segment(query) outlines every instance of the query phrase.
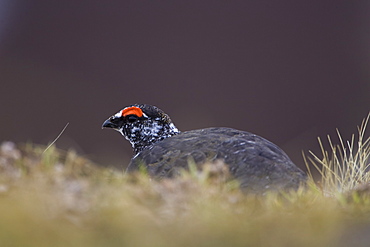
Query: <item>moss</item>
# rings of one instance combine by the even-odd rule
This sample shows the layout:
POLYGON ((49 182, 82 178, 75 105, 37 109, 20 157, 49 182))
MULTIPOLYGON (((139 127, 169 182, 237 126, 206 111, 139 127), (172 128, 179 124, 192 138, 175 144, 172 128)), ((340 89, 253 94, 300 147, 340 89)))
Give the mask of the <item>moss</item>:
MULTIPOLYGON (((0 246, 7 246, 152 246, 214 246, 347 246, 353 243, 369 243, 370 237, 366 233, 370 225, 370 205, 369 182, 365 163, 361 167, 365 169, 361 174, 362 181, 358 180, 358 173, 351 173, 354 177, 348 176, 341 180, 337 173, 345 169, 333 167, 344 161, 331 156, 326 156, 322 159, 312 157, 313 162, 321 161, 323 177, 319 187, 312 179, 307 188, 283 194, 270 193, 264 196, 245 195, 239 191, 237 184, 230 181, 221 163, 207 167, 202 171, 192 169, 176 179, 151 180, 145 171, 127 175, 118 170, 103 168, 80 156, 75 151, 64 151, 51 147, 44 153, 44 148, 30 144, 19 147, 11 143, 2 143, 0 152, 0 246), (347 182, 352 179, 356 183, 350 188, 347 182)), ((366 153, 360 154, 369 157, 369 146, 357 150, 366 153)), ((369 145, 368 139, 361 142, 369 145)), ((351 162, 346 165, 353 165, 359 163, 351 162)), ((352 152, 354 158, 356 153, 352 152)))

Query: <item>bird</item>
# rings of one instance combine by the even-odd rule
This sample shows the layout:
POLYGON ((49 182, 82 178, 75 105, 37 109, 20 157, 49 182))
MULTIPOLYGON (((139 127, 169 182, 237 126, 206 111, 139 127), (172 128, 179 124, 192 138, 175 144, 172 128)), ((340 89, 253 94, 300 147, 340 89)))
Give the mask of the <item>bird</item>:
POLYGON ((189 160, 201 168, 205 163, 210 164, 220 160, 227 165, 230 175, 239 182, 240 189, 245 193, 264 194, 269 191, 284 191, 297 190, 305 185, 308 176, 293 163, 286 153, 276 145, 264 138, 253 133, 225 127, 213 127, 182 132, 178 130, 168 115, 156 106, 145 104, 132 104, 124 108, 104 121, 102 128, 110 128, 119 132, 131 143, 134 154, 126 170, 127 174, 144 168, 151 177, 160 179, 177 177, 184 170, 189 169, 189 160))

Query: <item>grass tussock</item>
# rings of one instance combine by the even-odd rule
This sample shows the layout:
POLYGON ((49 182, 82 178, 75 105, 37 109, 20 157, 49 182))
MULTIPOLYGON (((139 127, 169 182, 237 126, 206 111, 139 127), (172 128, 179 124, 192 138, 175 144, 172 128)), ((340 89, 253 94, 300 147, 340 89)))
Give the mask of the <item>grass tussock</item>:
POLYGON ((369 171, 370 161, 370 137, 366 137, 366 128, 369 122, 370 114, 367 117, 358 128, 357 138, 353 135, 350 141, 344 141, 339 131, 337 129, 337 133, 340 144, 333 144, 331 137, 327 135, 327 139, 330 147, 330 152, 325 150, 323 143, 319 137, 318 140, 321 150, 321 158, 310 151, 311 156, 308 157, 309 165, 306 159, 306 164, 311 178, 312 180, 312 175, 310 171, 310 164, 318 171, 321 176, 321 180, 318 185, 325 195, 332 196, 336 196, 345 193, 350 193, 356 190, 364 190, 364 188, 370 186, 370 175, 369 171))
POLYGON ((44 153, 44 148, 31 145, 19 147, 9 142, 0 145, 0 246, 159 246, 288 246, 368 246, 370 239, 367 233, 370 226, 370 196, 366 187, 369 182, 367 171, 369 160, 369 139, 365 139, 365 128, 368 118, 359 129, 360 140, 347 142, 342 141, 340 146, 331 145, 331 153, 323 151, 323 159, 313 154, 308 160, 322 173, 320 184, 314 183, 312 178, 306 189, 280 195, 272 193, 261 197, 241 194, 236 183, 230 180, 224 165, 219 163, 208 166, 201 172, 193 169, 174 180, 166 179, 159 181, 151 180, 144 172, 128 176, 119 171, 100 167, 72 151, 64 152, 51 147, 44 153))

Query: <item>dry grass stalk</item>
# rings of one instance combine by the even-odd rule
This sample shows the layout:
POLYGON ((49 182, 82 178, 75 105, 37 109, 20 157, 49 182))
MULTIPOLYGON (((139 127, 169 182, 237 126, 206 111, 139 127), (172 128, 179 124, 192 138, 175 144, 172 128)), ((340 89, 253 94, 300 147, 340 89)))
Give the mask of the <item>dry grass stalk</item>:
MULTIPOLYGON (((327 137, 331 151, 329 152, 325 150, 323 143, 319 137, 318 140, 321 150, 322 158, 320 158, 311 151, 309 152, 312 157, 308 157, 309 162, 314 166, 321 176, 321 180, 318 186, 323 191, 324 195, 333 196, 339 193, 349 192, 370 182, 370 174, 369 170, 370 162, 370 137, 365 138, 366 130, 370 116, 370 112, 367 117, 362 122, 361 126, 358 127, 358 136, 356 141, 355 135, 348 141, 344 141, 338 129, 337 132, 340 144, 333 144, 332 140, 329 135, 327 137)), ((305 156, 306 167, 307 166, 311 180, 314 180, 308 163, 305 156)))

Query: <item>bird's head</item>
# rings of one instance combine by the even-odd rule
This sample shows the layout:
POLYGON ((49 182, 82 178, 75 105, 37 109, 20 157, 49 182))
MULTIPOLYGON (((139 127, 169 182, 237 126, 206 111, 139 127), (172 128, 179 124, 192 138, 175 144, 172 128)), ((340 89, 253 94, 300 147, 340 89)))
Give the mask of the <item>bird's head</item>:
POLYGON ((120 132, 131 144, 136 154, 145 148, 150 146, 156 142, 179 133, 178 129, 175 126, 168 115, 158 108, 154 106, 143 104, 134 104, 124 108, 117 113, 106 120, 101 127, 106 128, 111 128, 120 132))

